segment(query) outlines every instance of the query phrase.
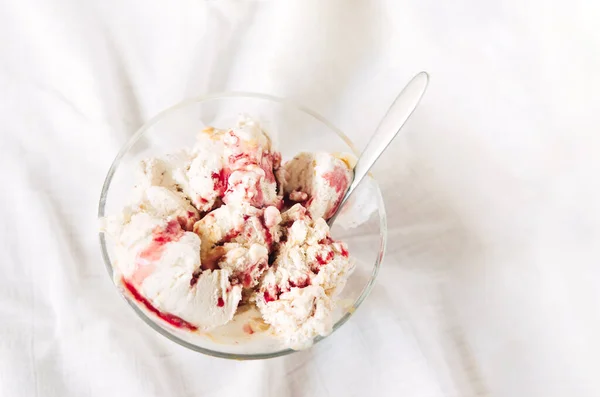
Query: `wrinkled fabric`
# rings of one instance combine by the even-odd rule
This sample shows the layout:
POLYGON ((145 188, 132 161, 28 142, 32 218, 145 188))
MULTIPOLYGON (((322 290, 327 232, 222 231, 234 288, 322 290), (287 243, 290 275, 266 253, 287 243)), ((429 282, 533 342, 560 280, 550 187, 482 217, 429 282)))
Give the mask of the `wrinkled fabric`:
POLYGON ((0 396, 287 396, 502 396, 599 396, 600 340, 600 221, 599 148, 600 37, 598 5, 591 1, 415 2, 387 0, 361 1, 134 1, 23 0, 0 3, 0 396), (290 98, 324 114, 362 148, 402 86, 421 69, 431 73, 430 89, 403 132, 381 158, 374 171, 384 193, 389 225, 388 251, 372 294, 347 324, 314 348, 287 357, 255 362, 228 361, 200 355, 168 341, 143 324, 116 293, 102 263, 97 235, 97 205, 103 179, 116 153, 137 128, 158 112, 188 97, 228 90, 261 92, 290 98))

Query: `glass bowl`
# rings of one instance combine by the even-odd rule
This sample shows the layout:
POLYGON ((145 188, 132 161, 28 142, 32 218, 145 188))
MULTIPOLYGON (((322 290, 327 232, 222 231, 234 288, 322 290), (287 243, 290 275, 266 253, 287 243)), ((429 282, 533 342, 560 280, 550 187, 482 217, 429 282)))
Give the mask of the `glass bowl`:
MULTIPOLYGON (((109 214, 118 214, 128 201, 133 184, 134 168, 141 159, 166 154, 194 144, 197 133, 208 126, 226 129, 234 126, 240 114, 245 114, 260 121, 263 129, 271 136, 274 149, 281 151, 284 162, 302 151, 352 152, 358 154, 350 141, 344 134, 316 112, 284 99, 262 94, 250 93, 220 93, 184 101, 160 113, 137 131, 118 153, 109 170, 102 189, 99 205, 98 216, 102 218, 109 214)), ((379 188, 372 177, 367 177, 344 207, 331 230, 332 237, 347 242, 351 258, 356 266, 345 287, 336 299, 337 307, 334 313, 334 331, 343 325, 353 314, 371 290, 384 254, 387 235, 385 209, 379 188)), ((267 331, 250 335, 222 327, 210 332, 197 332, 183 331, 168 324, 149 311, 126 292, 120 282, 113 277, 114 245, 101 231, 99 238, 103 257, 109 274, 119 292, 142 320, 156 331, 172 341, 195 351, 214 356, 233 359, 261 359, 286 355, 295 351, 285 347, 267 331)), ((315 337, 315 343, 325 337, 315 337)), ((244 317, 243 312, 235 317, 244 317)))

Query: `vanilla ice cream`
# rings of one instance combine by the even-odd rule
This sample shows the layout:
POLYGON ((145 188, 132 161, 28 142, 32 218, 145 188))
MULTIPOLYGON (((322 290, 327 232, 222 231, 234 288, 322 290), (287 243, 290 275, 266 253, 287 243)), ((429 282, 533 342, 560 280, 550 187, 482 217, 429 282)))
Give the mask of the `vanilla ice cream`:
POLYGON ((326 335, 331 332, 336 297, 354 268, 346 244, 331 238, 326 220, 335 213, 352 179, 352 160, 350 156, 325 153, 302 153, 286 163, 281 164, 281 155, 272 148, 271 140, 255 120, 243 116, 236 126, 228 130, 208 128, 200 132, 195 146, 159 157, 143 160, 138 168, 131 201, 119 214, 104 219, 103 230, 114 241, 116 258, 113 264, 115 279, 131 297, 166 324, 192 332, 209 331, 230 322, 243 307, 253 306, 258 310, 272 335, 280 340, 283 347, 299 349, 309 346, 317 335, 326 335))
POLYGON ((352 157, 345 155, 336 155, 328 153, 301 153, 288 162, 284 166, 277 174, 282 184, 284 191, 291 201, 301 203, 306 207, 313 218, 320 218, 329 219, 336 211, 353 178, 352 170, 354 161, 352 157))

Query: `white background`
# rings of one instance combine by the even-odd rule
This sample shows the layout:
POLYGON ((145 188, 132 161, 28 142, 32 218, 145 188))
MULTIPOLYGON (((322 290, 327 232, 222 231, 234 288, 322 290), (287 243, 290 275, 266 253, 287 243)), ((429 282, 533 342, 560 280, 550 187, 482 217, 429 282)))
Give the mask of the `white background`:
POLYGON ((0 396, 419 396, 585 397, 600 396, 600 180, 600 33, 597 1, 324 1, 271 1, 1 0, 0 15, 0 396), (257 362, 234 362, 206 357, 173 344, 142 324, 116 293, 101 261, 96 232, 97 201, 104 175, 119 148, 136 129, 156 113, 184 98, 222 90, 248 90, 290 97, 326 115, 360 145, 364 145, 384 111, 410 77, 422 69, 431 73, 430 89, 404 132, 377 165, 376 176, 382 185, 389 214, 389 251, 372 294, 349 323, 314 349, 283 358, 257 362))

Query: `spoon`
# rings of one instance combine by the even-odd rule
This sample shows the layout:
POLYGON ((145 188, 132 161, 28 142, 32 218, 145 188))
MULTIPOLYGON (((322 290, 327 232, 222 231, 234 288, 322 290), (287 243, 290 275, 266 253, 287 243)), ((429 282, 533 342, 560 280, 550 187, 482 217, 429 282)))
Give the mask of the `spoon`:
POLYGON ((392 141, 397 135, 411 115, 419 103, 428 85, 429 76, 426 72, 422 71, 412 78, 394 101, 381 121, 373 135, 359 157, 353 171, 353 179, 351 183, 333 216, 327 222, 330 227, 340 212, 346 202, 367 174, 370 169, 392 141))

